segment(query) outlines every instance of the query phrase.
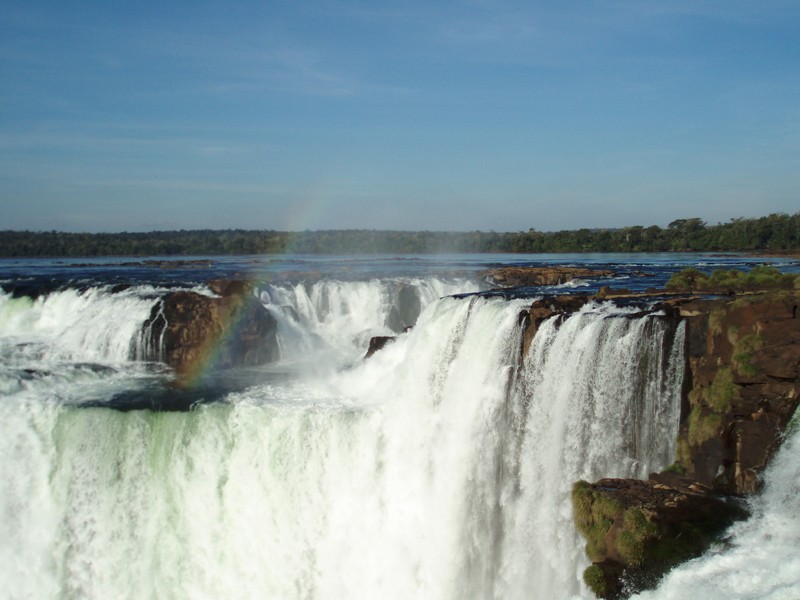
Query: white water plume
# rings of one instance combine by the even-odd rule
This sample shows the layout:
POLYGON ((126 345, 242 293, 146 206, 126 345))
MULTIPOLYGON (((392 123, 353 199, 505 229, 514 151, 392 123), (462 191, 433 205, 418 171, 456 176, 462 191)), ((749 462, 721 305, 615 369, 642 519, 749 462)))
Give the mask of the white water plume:
POLYGON ((586 593, 579 576, 587 564, 581 540, 573 527, 570 497, 571 485, 581 479, 592 481, 602 477, 645 477, 673 462, 679 415, 682 374, 683 329, 653 316, 632 318, 615 308, 590 306, 560 324, 558 318, 545 321, 533 341, 516 393, 517 401, 510 422, 522 432, 518 446, 505 454, 506 470, 518 473, 519 489, 507 488, 501 498, 504 530, 511 546, 528 549, 523 561, 512 554, 502 560, 502 583, 494 597, 510 597, 514 590, 535 589, 542 598, 562 598, 586 593))
POLYGON ((41 402, 42 388, 20 390, 0 403, 0 476, 7 484, 0 498, 0 586, 13 598, 263 598, 345 599, 565 598, 581 592, 580 573, 586 562, 570 519, 569 488, 575 479, 611 475, 643 475, 672 461, 683 333, 657 317, 634 318, 590 307, 560 324, 545 322, 522 365, 520 313, 526 302, 472 298, 433 301, 422 313, 415 328, 360 365, 325 378, 259 385, 228 396, 228 403, 203 406, 189 412, 118 411, 41 402))
POLYGON ((380 335, 395 335, 414 325, 419 315, 424 308, 443 296, 474 291, 474 282, 465 279, 445 280, 436 278, 376 279, 365 281, 321 280, 313 283, 279 284, 268 285, 258 293, 261 300, 277 319, 282 356, 291 359, 306 357, 311 353, 334 351, 348 358, 362 354, 371 336, 380 335))
POLYGON ((682 600, 686 598, 702 598, 706 600, 796 600, 800 595, 800 518, 800 460, 800 428, 795 427, 764 474, 765 486, 762 492, 751 501, 752 516, 746 521, 734 525, 729 532, 729 540, 705 555, 678 567, 666 575, 656 590, 642 593, 635 597, 644 600, 682 600))
POLYGON ((132 342, 137 339, 142 324, 149 314, 154 301, 152 288, 132 288, 120 293, 112 294, 104 288, 90 288, 83 292, 73 289, 59 291, 33 300, 27 297, 14 298, 0 291, 0 347, 6 358, 13 351, 17 358, 27 357, 31 360, 72 360, 106 362, 122 362, 130 359, 132 342))

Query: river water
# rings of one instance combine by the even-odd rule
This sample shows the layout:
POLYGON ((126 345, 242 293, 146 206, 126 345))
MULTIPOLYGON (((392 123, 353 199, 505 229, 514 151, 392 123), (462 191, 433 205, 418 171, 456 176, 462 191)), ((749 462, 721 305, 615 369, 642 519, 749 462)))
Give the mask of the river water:
MULTIPOLYGON (((562 323, 545 321, 523 361, 519 315, 539 295, 597 290, 602 284, 638 290, 660 286, 681 267, 746 267, 763 261, 730 255, 462 255, 394 257, 195 257, 188 259, 21 260, 0 262, 0 451, 0 589, 10 598, 454 598, 499 599, 592 597, 580 579, 588 561, 572 524, 569 491, 574 480, 604 477, 644 477, 674 461, 682 376, 683 328, 656 314, 640 319, 626 318, 638 308, 591 304, 562 323), (204 283, 213 278, 247 278, 261 302, 277 319, 281 359, 268 365, 206 372, 192 389, 178 388, 168 367, 141 359, 141 326, 166 292, 182 288, 210 294, 204 283), (481 271, 499 265, 568 265, 612 269, 614 277, 509 293, 475 294, 489 287, 481 271), (375 334, 398 338, 366 361, 366 345, 375 334)), ((677 570, 649 598, 786 598, 799 596, 797 462, 789 449, 774 464, 753 518, 736 528, 731 544, 677 570), (753 544, 764 550, 764 560, 746 558, 753 544), (781 568, 768 570, 771 556, 781 557, 781 568)), ((796 262, 781 260, 781 267, 797 271, 796 262)))

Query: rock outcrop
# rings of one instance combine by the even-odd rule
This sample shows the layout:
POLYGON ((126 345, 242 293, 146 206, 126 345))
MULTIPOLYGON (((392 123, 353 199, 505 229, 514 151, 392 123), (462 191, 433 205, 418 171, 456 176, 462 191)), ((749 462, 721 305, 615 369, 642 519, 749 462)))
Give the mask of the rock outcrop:
POLYGON ((190 291, 178 291, 167 293, 153 309, 143 328, 143 334, 146 359, 163 361, 174 369, 180 382, 190 382, 199 372, 207 369, 259 365, 278 359, 277 322, 253 294, 251 286, 246 282, 234 280, 211 281, 207 287, 218 296, 209 296, 190 291))
POLYGON ((575 295, 560 295, 534 301, 529 310, 520 315, 520 321, 527 321, 523 339, 522 351, 523 355, 527 353, 531 343, 542 322, 551 317, 558 315, 562 318, 569 314, 578 311, 593 298, 585 294, 577 294, 575 295))
POLYGON ((617 479, 602 479, 593 484, 582 481, 575 483, 572 492, 573 513, 576 526, 587 541, 586 551, 593 563, 584 573, 584 582, 599 598, 616 598, 629 591, 634 591, 654 585, 666 571, 678 564, 703 553, 734 520, 746 517, 747 513, 737 502, 716 497, 706 488, 690 480, 672 479, 668 484, 655 478, 648 481, 617 479))
MULTIPOLYGON (((800 401, 800 291, 779 290, 700 299, 692 296, 658 297, 661 303, 653 307, 685 322, 686 363, 676 463, 663 473, 651 475, 649 481, 604 479, 592 484, 580 481, 572 495, 576 525, 587 540, 587 554, 593 563, 583 575, 587 584, 601 598, 619 598, 654 584, 661 575, 677 563, 702 553, 732 521, 746 515, 737 500, 759 490, 761 473, 780 444, 785 429, 800 401)), ((574 295, 537 301, 519 318, 527 322, 523 346, 525 352, 544 318, 562 318, 598 296, 574 295)), ((607 289, 602 297, 623 297, 607 289)))
POLYGON ((396 336, 373 336, 370 340, 368 349, 364 357, 365 359, 369 358, 374 354, 385 347, 388 344, 396 340, 396 336))
POLYGON ((577 278, 589 278, 594 279, 614 276, 613 271, 607 270, 570 267, 501 267, 483 272, 482 276, 493 285, 505 287, 549 286, 567 283, 577 278))
POLYGON ((680 310, 687 323, 687 387, 680 434, 676 469, 719 492, 742 495, 756 492, 759 487, 759 475, 780 443, 782 431, 791 418, 800 400, 800 319, 798 315, 800 296, 797 292, 780 291, 743 295, 732 299, 690 302, 681 306, 680 310))

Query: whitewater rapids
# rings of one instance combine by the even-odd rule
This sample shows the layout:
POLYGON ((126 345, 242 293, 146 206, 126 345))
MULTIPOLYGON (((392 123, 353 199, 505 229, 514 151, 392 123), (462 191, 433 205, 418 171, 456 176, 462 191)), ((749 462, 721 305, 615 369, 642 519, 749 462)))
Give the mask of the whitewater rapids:
POLYGON ((133 360, 138 331, 160 291, 135 289, 113 295, 109 290, 61 291, 39 299, 0 297, 0 350, 4 358, 0 404, 0 479, 0 588, 11 598, 108 598, 499 599, 591 597, 580 580, 588 561, 572 524, 569 491, 574 480, 604 477, 643 477, 673 462, 682 379, 683 328, 657 316, 630 318, 631 311, 592 304, 560 323, 546 320, 523 360, 520 315, 531 300, 437 297, 462 290, 437 285, 417 294, 423 310, 415 326, 366 362, 361 359, 368 334, 382 333, 394 299, 384 284, 347 284, 320 289, 266 288, 265 306, 282 305, 282 353, 296 366, 312 347, 316 366, 330 353, 329 369, 289 369, 290 377, 270 377, 186 412, 118 411, 96 400, 166 377, 163 372, 133 360))

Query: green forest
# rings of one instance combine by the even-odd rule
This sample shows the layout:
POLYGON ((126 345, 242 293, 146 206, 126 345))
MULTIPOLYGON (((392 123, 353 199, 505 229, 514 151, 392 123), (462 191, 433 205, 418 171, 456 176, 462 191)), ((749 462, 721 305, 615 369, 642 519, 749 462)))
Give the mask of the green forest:
POLYGON ((677 219, 664 228, 657 226, 636 226, 613 229, 588 229, 542 232, 532 229, 522 232, 456 232, 360 230, 334 230, 291 232, 268 230, 195 230, 106 233, 73 233, 53 231, 0 231, 0 257, 181 256, 197 256, 292 253, 309 254, 349 254, 462 252, 467 253, 548 253, 734 251, 783 252, 800 250, 800 212, 793 215, 776 214, 754 219, 737 218, 725 223, 709 225, 698 218, 677 219))

